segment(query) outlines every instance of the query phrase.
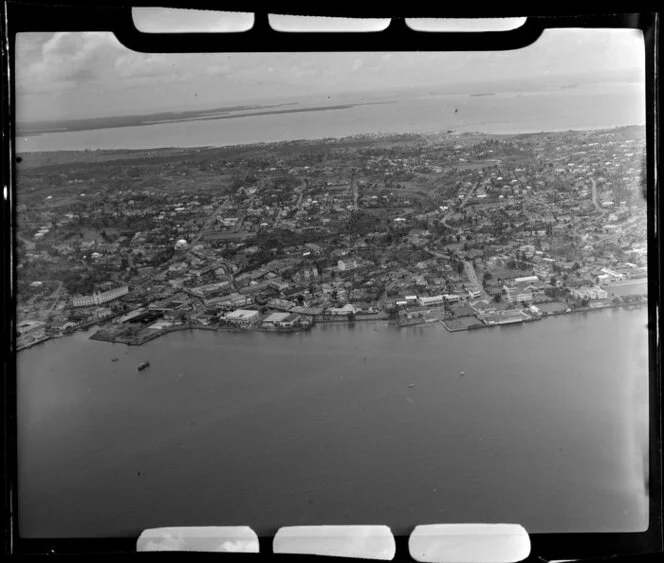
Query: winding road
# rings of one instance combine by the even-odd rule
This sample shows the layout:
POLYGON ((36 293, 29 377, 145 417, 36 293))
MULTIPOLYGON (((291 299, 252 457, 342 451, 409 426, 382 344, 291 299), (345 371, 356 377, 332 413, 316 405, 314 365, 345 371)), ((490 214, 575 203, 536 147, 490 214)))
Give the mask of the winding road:
POLYGON ((593 203, 596 208, 601 214, 605 214, 607 211, 600 206, 598 199, 597 188, 595 180, 591 177, 592 189, 592 199, 593 203))
POLYGON ((479 281, 476 275, 474 267, 471 261, 464 261, 464 266, 466 274, 471 283, 477 287, 481 291, 480 299, 488 299, 489 297, 485 290, 483 286, 479 281))
MULTIPOLYGON (((448 224, 447 222, 452 216, 457 214, 456 210, 452 209, 444 216, 441 222, 446 227, 451 230, 456 230, 457 234, 460 234, 464 230, 461 228, 456 228, 448 224)), ((465 197, 459 209, 459 210, 463 210, 479 184, 479 182, 476 182, 465 197)))

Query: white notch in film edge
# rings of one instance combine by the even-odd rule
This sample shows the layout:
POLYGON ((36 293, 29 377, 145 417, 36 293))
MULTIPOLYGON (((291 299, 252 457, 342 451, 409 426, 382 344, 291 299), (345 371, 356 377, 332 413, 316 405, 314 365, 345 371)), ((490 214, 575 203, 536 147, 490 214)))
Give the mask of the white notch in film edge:
POLYGON ((529 535, 522 526, 515 524, 434 524, 417 526, 409 538, 409 551, 412 558, 423 563, 515 563, 529 557, 531 546, 529 535))
POLYGON ((228 552, 259 553, 259 542, 256 534, 249 526, 204 526, 202 527, 168 527, 149 529, 143 531, 137 541, 137 552, 162 551, 228 552))
POLYGON ((390 560, 394 558, 396 549, 394 537, 389 527, 382 525, 355 526, 351 525, 322 525, 320 526, 301 526, 283 527, 279 529, 273 540, 273 553, 278 554, 302 554, 384 560, 390 560))

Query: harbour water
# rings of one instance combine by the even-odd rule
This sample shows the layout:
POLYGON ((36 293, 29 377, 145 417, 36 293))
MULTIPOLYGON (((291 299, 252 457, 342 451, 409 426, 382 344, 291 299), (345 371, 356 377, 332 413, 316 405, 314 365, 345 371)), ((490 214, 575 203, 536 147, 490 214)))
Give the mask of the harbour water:
POLYGON ((388 524, 396 534, 409 533, 418 522, 518 522, 532 532, 595 532, 640 531, 647 527, 647 311, 609 310, 563 316, 529 324, 450 334, 437 324, 400 330, 385 323, 330 324, 297 334, 175 332, 138 348, 93 341, 83 332, 36 346, 18 354, 20 531, 23 537, 87 537, 136 536, 145 527, 181 525, 250 525, 261 534, 271 534, 281 525, 316 524, 388 524), (138 373, 136 365, 150 360, 150 368, 138 373))
MULTIPOLYGON (((55 132, 26 137, 17 136, 17 152, 99 149, 139 149, 169 147, 223 146, 300 139, 335 138, 361 134, 424 133, 452 130, 458 132, 477 131, 489 133, 519 133, 607 128, 628 125, 642 125, 645 121, 645 89, 641 83, 613 83, 583 86, 576 88, 534 92, 503 92, 488 96, 448 95, 429 95, 394 98, 387 103, 299 113, 256 115, 228 119, 189 121, 83 131, 55 132)), ((344 102, 363 103, 359 97, 344 102)))

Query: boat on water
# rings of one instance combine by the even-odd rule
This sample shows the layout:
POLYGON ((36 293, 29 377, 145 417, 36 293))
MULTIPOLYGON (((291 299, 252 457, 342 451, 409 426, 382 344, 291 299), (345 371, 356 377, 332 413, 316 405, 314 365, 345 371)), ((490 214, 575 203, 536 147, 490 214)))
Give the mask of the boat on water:
POLYGON ((150 366, 150 363, 147 361, 145 361, 138 365, 138 371, 141 371, 145 369, 150 366))
POLYGON ((465 371, 461 371, 460 374, 461 376, 465 375, 465 371))
POLYGON ((119 358, 115 357, 111 359, 112 362, 116 362, 119 360, 117 359, 119 358))
POLYGON ((407 387, 412 388, 416 387, 414 386, 416 385, 412 383, 407 387))

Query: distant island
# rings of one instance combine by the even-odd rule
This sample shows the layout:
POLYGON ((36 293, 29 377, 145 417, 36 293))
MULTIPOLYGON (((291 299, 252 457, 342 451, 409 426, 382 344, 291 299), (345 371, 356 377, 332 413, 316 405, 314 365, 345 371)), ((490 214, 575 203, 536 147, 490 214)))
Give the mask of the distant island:
POLYGON ((394 101, 375 101, 330 105, 322 105, 291 108, 297 103, 270 105, 262 106, 258 105, 238 106, 205 111, 167 112, 144 115, 106 117, 61 121, 47 121, 17 124, 17 135, 25 137, 34 136, 46 133, 79 131, 125 127, 133 127, 166 123, 172 123, 211 120, 231 119, 269 115, 326 111, 349 109, 357 106, 376 105, 395 103, 394 101))

